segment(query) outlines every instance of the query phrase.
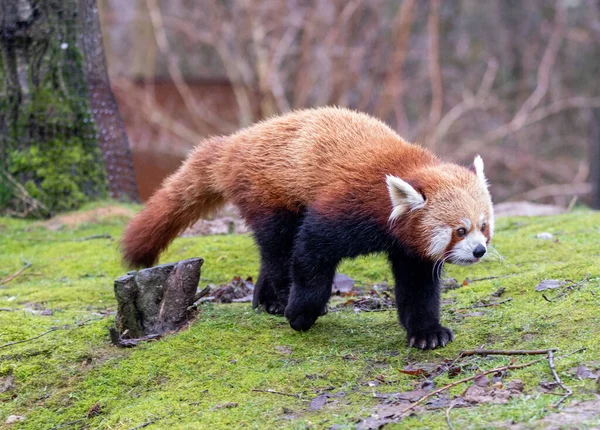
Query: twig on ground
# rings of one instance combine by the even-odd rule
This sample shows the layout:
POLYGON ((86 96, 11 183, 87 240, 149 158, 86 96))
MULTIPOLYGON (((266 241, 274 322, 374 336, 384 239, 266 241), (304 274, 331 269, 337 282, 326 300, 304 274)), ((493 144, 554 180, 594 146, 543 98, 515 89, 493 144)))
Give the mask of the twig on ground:
POLYGON ((122 338, 116 329, 111 327, 109 330, 109 334, 112 342, 115 346, 124 348, 133 347, 137 346, 141 342, 158 340, 166 334, 153 334, 145 336, 138 338, 122 338))
POLYGON ((113 237, 109 234, 96 234, 98 235, 93 235, 82 238, 72 240, 78 242, 91 240, 98 239, 108 239, 113 240, 113 237))
POLYGON ((0 311, 10 312, 13 310, 10 308, 0 308, 0 311))
POLYGON ((264 390, 260 389, 252 389, 252 392, 261 392, 266 393, 275 394, 292 397, 299 398, 299 395, 297 394, 292 394, 280 392, 274 390, 268 389, 264 390))
POLYGON ((450 412, 455 405, 456 405, 456 401, 452 401, 449 406, 446 410, 445 414, 447 423, 450 430, 454 430, 454 428, 451 422, 450 417, 450 412))
POLYGON ((396 417, 400 417, 417 406, 423 403, 430 398, 460 384, 471 381, 479 377, 494 373, 503 372, 509 370, 519 369, 531 366, 544 360, 544 358, 540 358, 523 364, 503 366, 482 372, 449 384, 429 393, 405 408, 396 415, 396 417))
POLYGON ((557 351, 557 348, 550 348, 552 349, 529 350, 486 350, 482 349, 472 350, 467 350, 461 351, 455 361, 461 358, 468 356, 479 355, 483 356, 492 355, 543 355, 547 354, 552 351, 557 351))
POLYGON ((491 307, 507 303, 508 302, 512 301, 512 298, 507 298, 507 299, 497 302, 484 303, 480 304, 476 304, 469 307, 470 308, 476 308, 491 307))
POLYGON ((1 349, 18 344, 29 342, 33 340, 37 339, 50 333, 55 331, 66 330, 73 330, 81 327, 88 323, 88 322, 100 320, 102 318, 95 318, 93 319, 89 319, 76 324, 75 326, 67 325, 57 327, 53 327, 50 329, 34 337, 18 341, 10 342, 0 346, 0 350, 1 349))
POLYGON ((20 269, 11 275, 5 278, 0 281, 0 285, 6 284, 7 283, 13 280, 30 267, 32 266, 32 263, 25 261, 25 266, 20 269))
POLYGON ((559 293, 553 297, 549 299, 543 292, 542 296, 546 301, 551 303, 558 300, 566 295, 570 292, 579 287, 588 280, 591 274, 588 273, 581 281, 576 282, 568 279, 564 281, 571 283, 564 287, 561 293, 559 293))
POLYGON ((130 429, 131 430, 137 430, 148 426, 162 419, 163 418, 157 418, 150 420, 143 423, 137 426, 130 429))
POLYGON ((553 350, 549 350, 547 355, 549 366, 556 382, 564 391, 565 389, 565 394, 552 406, 556 408, 569 397, 573 394, 573 391, 563 383, 555 369, 554 363, 554 359, 553 350))
POLYGON ((57 429, 78 424, 86 420, 87 419, 84 418, 80 419, 62 423, 54 427, 50 428, 50 430, 57 430, 57 429))
POLYGON ((509 277, 513 275, 506 275, 502 276, 492 276, 477 278, 472 278, 474 279, 467 278, 466 280, 469 284, 472 283, 482 281, 497 279, 501 279, 509 277))

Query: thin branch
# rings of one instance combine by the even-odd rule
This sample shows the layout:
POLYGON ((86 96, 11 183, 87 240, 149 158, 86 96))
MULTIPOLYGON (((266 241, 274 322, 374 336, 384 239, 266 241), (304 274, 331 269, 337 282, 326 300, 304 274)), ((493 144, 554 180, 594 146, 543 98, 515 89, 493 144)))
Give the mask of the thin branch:
POLYGON ((555 13, 555 23, 553 31, 539 65, 537 75, 537 86, 527 99, 513 118, 511 122, 514 126, 518 127, 525 123, 529 114, 541 101, 546 95, 549 87, 550 75, 563 39, 566 25, 567 14, 565 9, 561 7, 560 2, 556 2, 555 13))
POLYGON ((76 324, 75 326, 66 325, 58 327, 54 327, 34 337, 18 341, 11 342, 1 345, 0 344, 0 349, 6 348, 14 345, 29 342, 33 340, 37 339, 50 333, 55 331, 66 330, 73 330, 81 327, 88 323, 88 322, 100 320, 101 319, 96 318, 94 319, 89 319, 76 324))
POLYGON ((496 368, 479 373, 444 386, 424 396, 399 412, 395 417, 400 417, 432 397, 460 384, 471 381, 479 377, 494 373, 503 372, 509 370, 519 369, 531 366, 544 360, 544 358, 540 358, 523 364, 515 365, 509 365, 496 368))
POLYGON ((489 105, 488 97, 496 77, 498 69, 498 61, 494 58, 488 61, 487 68, 478 90, 475 95, 469 94, 464 97, 462 101, 454 106, 441 118, 437 124, 433 138, 436 142, 440 142, 442 138, 446 135, 451 126, 464 115, 469 112, 476 109, 483 109, 489 105))
POLYGON ((26 270, 32 266, 32 263, 25 261, 25 265, 14 273, 5 278, 0 281, 0 285, 3 285, 11 281, 17 277, 26 270))
POLYGON ((93 235, 81 238, 75 239, 72 241, 78 242, 91 240, 100 239, 106 239, 113 240, 113 237, 109 234, 95 234, 97 235, 93 235))
POLYGON ((428 147, 432 148, 437 142, 435 138, 436 134, 435 130, 441 118, 443 103, 443 90, 442 75, 439 57, 439 18, 440 0, 431 0, 430 7, 430 12, 428 18, 428 49, 429 47, 428 65, 432 96, 429 117, 428 131, 426 139, 426 143, 428 147))
POLYGON ((453 401, 446 410, 445 414, 447 423, 450 430, 454 430, 454 428, 451 422, 450 417, 450 412, 454 407, 456 405, 456 401, 453 401))
POLYGON ((26 208, 24 212, 20 213, 6 209, 5 213, 12 216, 25 217, 34 211, 38 210, 44 215, 50 214, 50 210, 42 203, 38 200, 32 197, 22 185, 7 171, 4 168, 0 167, 0 179, 5 178, 13 185, 20 195, 14 195, 17 199, 24 203, 26 207, 29 206, 29 209, 26 208))
POLYGON ((493 307, 499 305, 504 304, 508 302, 512 301, 512 298, 507 298, 507 299, 497 302, 486 303, 473 305, 468 308, 469 309, 479 308, 488 307, 493 307))
POLYGON ((192 92, 186 82, 178 63, 178 59, 171 49, 166 33, 161 12, 158 4, 158 0, 146 0, 146 5, 149 13, 157 44, 162 54, 166 57, 167 63, 167 69, 174 84, 186 107, 196 122, 199 117, 205 122, 214 126, 222 131, 228 131, 234 128, 234 125, 225 121, 213 114, 206 108, 196 101, 192 94, 192 92))
MULTIPOLYGON (((394 36, 395 47, 392 56, 391 65, 388 70, 381 90, 382 98, 377 105, 376 116, 386 120, 394 106, 398 109, 403 109, 403 104, 401 98, 403 91, 403 69, 408 50, 408 45, 411 33, 411 29, 413 21, 413 13, 415 4, 415 0, 407 0, 402 2, 397 15, 393 23, 395 35, 394 36)), ((398 128, 404 128, 407 124, 399 124, 398 128)), ((399 117, 403 117, 400 113, 399 117)))
POLYGON ((545 185, 511 197, 509 200, 527 200, 529 201, 542 199, 548 197, 560 196, 587 195, 592 191, 592 185, 589 183, 582 183, 578 184, 555 184, 545 185))
POLYGON ((572 390, 564 384, 556 371, 554 364, 554 358, 553 351, 551 350, 547 353, 548 359, 548 363, 555 380, 561 387, 566 393, 552 406, 557 407, 569 397, 573 394, 572 390))
POLYGON ((461 351, 455 361, 461 358, 468 356, 478 355, 482 356, 495 355, 545 355, 550 352, 557 351, 557 348, 550 348, 552 349, 528 350, 484 350, 480 349, 476 350, 467 350, 461 351))
POLYGON ((299 398, 299 395, 297 394, 292 394, 280 392, 274 390, 268 389, 264 390, 260 389, 252 389, 252 392, 260 392, 274 394, 292 397, 299 398))

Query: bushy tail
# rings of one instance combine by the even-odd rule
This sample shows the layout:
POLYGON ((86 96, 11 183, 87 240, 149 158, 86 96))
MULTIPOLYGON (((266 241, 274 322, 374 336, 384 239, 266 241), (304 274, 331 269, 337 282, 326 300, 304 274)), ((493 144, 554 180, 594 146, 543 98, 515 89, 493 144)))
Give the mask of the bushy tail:
POLYGON ((156 262, 161 252, 186 228, 200 218, 209 215, 224 204, 224 198, 213 183, 212 166, 216 161, 217 143, 216 139, 205 141, 190 154, 185 162, 176 172, 166 179, 161 188, 147 201, 145 209, 133 218, 127 226, 121 241, 124 262, 131 267, 150 267, 156 262))

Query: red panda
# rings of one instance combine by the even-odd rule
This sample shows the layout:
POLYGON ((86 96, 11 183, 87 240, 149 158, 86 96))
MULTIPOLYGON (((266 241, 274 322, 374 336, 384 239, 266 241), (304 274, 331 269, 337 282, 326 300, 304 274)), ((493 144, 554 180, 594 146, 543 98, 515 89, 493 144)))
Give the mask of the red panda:
POLYGON ((486 252, 494 227, 493 209, 481 158, 477 156, 471 169, 442 161, 427 149, 405 141, 384 123, 365 114, 341 108, 328 107, 296 111, 258 123, 229 136, 208 138, 193 150, 184 163, 149 200, 144 210, 129 222, 122 239, 124 259, 130 266, 150 266, 177 235, 199 218, 210 214, 228 201, 234 203, 254 233, 261 257, 260 273, 255 287, 253 305, 274 314, 284 314, 294 330, 308 330, 326 310, 337 265, 343 258, 378 252, 387 253, 395 280, 395 290, 400 322, 407 330, 409 345, 424 349, 440 347, 453 340, 453 331, 440 325, 440 267, 443 263, 468 264, 477 262, 486 252))

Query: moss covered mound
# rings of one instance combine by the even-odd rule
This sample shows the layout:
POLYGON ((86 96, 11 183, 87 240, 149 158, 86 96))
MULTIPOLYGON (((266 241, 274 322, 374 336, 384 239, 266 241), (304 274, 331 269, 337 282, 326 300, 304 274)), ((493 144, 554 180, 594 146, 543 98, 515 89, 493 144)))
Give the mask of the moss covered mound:
MULTIPOLYGON (((15 272, 27 261, 33 265, 0 289, 0 384, 0 428, 95 428, 128 429, 147 424, 147 428, 330 428, 353 428, 359 420, 370 415, 381 400, 373 395, 413 389, 421 377, 398 372, 409 364, 436 363, 455 358, 461 350, 483 347, 490 349, 532 349, 558 347, 557 357, 582 347, 587 350, 556 360, 556 369, 574 394, 566 403, 593 398, 596 381, 578 377, 573 369, 583 363, 591 369, 600 359, 600 214, 583 210, 555 217, 499 219, 494 246, 504 259, 494 258, 473 267, 448 267, 446 274, 467 285, 443 294, 443 322, 453 328, 457 339, 444 349, 423 352, 407 348, 406 336, 397 323, 395 312, 333 312, 321 318, 308 333, 294 333, 283 318, 253 312, 248 304, 204 305, 196 322, 183 332, 131 349, 116 349, 109 341, 108 330, 114 323, 115 302, 111 282, 126 271, 120 264, 117 243, 126 220, 125 216, 105 217, 49 229, 43 224, 0 218, 0 281, 15 272), (573 288, 535 292, 535 287, 544 279, 582 281, 573 288), (28 342, 3 346, 8 343, 34 337, 54 328, 51 332, 28 342), (25 418, 13 424, 4 424, 11 415, 25 418), (553 234, 553 239, 535 238, 541 231, 553 234), (501 288, 505 290, 496 303, 490 297, 501 288)), ((511 373, 506 378, 524 380, 524 394, 504 403, 452 409, 452 423, 455 428, 489 428, 490 423, 520 422, 529 427, 550 413, 558 396, 543 394, 539 382, 554 381, 546 361, 511 373)), ((229 235, 177 239, 161 261, 166 262, 197 256, 205 258, 200 285, 225 283, 236 275, 257 277, 258 255, 250 235, 229 235)), ((338 271, 368 285, 392 279, 384 257, 376 256, 345 262, 338 271)), ((418 413, 400 422, 399 427, 446 428, 446 415, 443 409, 418 413)), ((461 377, 510 363, 515 357, 474 357, 469 368, 462 369, 461 377)), ((438 387, 456 380, 446 373, 433 379, 438 387)), ((451 395, 463 393, 465 384, 451 389, 451 395)), ((598 415, 584 426, 600 424, 598 415)), ((528 361, 529 357, 516 357, 518 363, 528 361)))

